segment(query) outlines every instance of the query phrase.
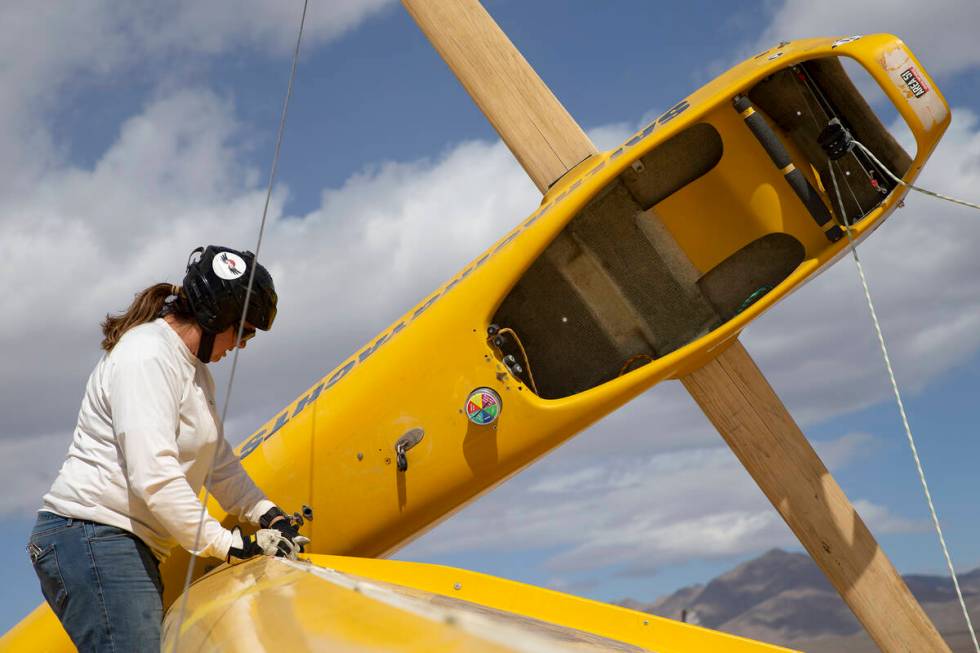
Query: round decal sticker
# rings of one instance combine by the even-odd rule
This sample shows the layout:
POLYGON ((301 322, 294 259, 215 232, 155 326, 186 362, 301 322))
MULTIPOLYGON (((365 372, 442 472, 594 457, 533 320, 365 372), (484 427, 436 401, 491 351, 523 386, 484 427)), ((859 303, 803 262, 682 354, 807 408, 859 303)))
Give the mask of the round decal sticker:
POLYGON ((235 253, 224 251, 219 253, 213 258, 212 265, 215 274, 220 278, 227 280, 240 279, 246 270, 246 265, 243 259, 235 253))
POLYGON ((466 403, 465 411, 469 420, 475 424, 480 425, 487 425, 496 421, 501 411, 502 403, 500 396, 492 389, 485 387, 481 387, 471 392, 466 403))

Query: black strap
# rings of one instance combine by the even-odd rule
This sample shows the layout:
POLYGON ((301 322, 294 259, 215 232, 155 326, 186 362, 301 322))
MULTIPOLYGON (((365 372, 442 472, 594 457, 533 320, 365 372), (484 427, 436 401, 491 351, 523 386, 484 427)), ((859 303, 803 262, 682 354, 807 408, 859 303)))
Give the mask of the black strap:
POLYGON ((264 529, 270 527, 272 521, 279 517, 284 517, 288 522, 288 515, 278 507, 273 507, 260 517, 259 522, 260 527, 264 529))

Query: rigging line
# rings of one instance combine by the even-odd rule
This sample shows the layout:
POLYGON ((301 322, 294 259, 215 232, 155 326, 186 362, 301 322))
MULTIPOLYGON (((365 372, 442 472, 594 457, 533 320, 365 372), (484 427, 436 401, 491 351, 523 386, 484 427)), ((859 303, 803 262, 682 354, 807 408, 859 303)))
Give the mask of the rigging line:
MULTIPOLYGON (((264 233, 271 196, 276 176, 285 126, 296 73, 305 20, 307 15, 309 0, 304 0, 296 41, 293 53, 287 87, 283 102, 271 166, 266 195, 262 213, 252 267, 248 282, 241 316, 238 326, 235 343, 240 343, 243 333, 264 233)), ((187 606, 187 592, 192 579, 196 556, 192 553, 189 559, 174 638, 172 653, 176 651, 187 606)), ((212 455, 205 483, 205 494, 202 502, 194 546, 194 551, 198 549, 209 497, 214 464, 217 453, 217 447, 212 455)), ((236 344, 233 355, 231 367, 219 424, 224 424, 230 402, 240 349, 236 344)))
POLYGON ((980 653, 980 648, 971 619, 968 612, 953 565, 918 453, 885 342, 883 334, 871 296, 869 287, 852 233, 851 226, 844 212, 836 177, 830 164, 831 177, 837 193, 849 245, 858 271, 874 326, 875 331, 905 431, 922 487, 927 501, 931 516, 962 611, 964 616, 976 651, 980 653))
POLYGON ((877 167, 881 169, 885 174, 897 183, 901 185, 924 194, 931 196, 964 206, 980 210, 980 205, 961 200, 916 186, 899 178, 893 173, 865 146, 860 142, 855 139, 852 143, 857 147, 871 159, 877 167))
MULTIPOLYGON (((804 103, 809 110, 810 116, 817 133, 821 133, 821 127, 813 111, 805 90, 808 90, 827 119, 831 120, 835 118, 839 121, 841 120, 814 81, 808 70, 801 64, 799 68, 805 76, 805 80, 796 75, 791 76, 795 82, 795 86, 804 103), (820 98, 815 94, 820 93, 820 98)), ((838 160, 837 162, 838 168, 844 176, 843 182, 846 186, 861 216, 866 215, 854 191, 854 186, 838 160)), ((866 163, 859 158, 852 147, 848 149, 848 153, 873 186, 876 182, 872 174, 868 169, 866 163)), ((841 204, 843 214, 843 202, 842 197, 838 196, 838 200, 841 204)), ((834 162, 828 159, 828 168, 832 167, 834 162)), ((842 216, 845 226, 847 225, 846 216, 842 216)))
MULTIPOLYGON (((809 92, 809 86, 807 86, 805 81, 794 75, 793 74, 794 85, 797 89, 802 99, 808 110, 808 114, 813 122, 818 134, 821 128, 817 121, 816 116, 811 104, 804 91, 804 87, 809 92)), ((826 110, 820 104, 818 99, 817 101, 817 105, 828 119, 830 119, 830 117, 826 110)), ((814 95, 815 101, 817 99, 814 95)))
MULTIPOLYGON (((820 133, 822 128, 817 121, 811 105, 804 92, 804 86, 813 96, 817 105, 828 120, 836 119, 841 120, 834 109, 818 86, 805 66, 801 63, 796 68, 801 71, 801 75, 791 75, 795 82, 796 87, 805 104, 810 111, 810 115, 817 132, 820 133)), ((870 182, 874 183, 874 178, 867 168, 866 162, 860 160, 852 148, 847 151, 857 164, 858 168, 863 172, 870 182)), ((848 181, 848 187, 853 197, 853 191, 848 181)))
MULTIPOLYGON (((832 116, 819 100, 811 89, 807 81, 796 75, 791 75, 794 81, 794 85, 808 110, 808 114, 813 124, 817 134, 821 133, 822 127, 818 121, 810 101, 807 97, 807 91, 813 96, 819 109, 823 112, 828 121, 836 117, 839 119, 836 115, 832 116)), ((870 177, 861 162, 852 153, 860 168, 870 177)), ((857 204, 853 190, 849 181, 845 180, 852 196, 857 204)), ((814 165, 814 169, 818 177, 820 177, 820 173, 814 165)), ((808 79, 809 79, 809 73, 805 72, 808 79)), ((859 210, 863 212, 860 206, 858 206, 859 210)), ((800 66, 801 70, 806 70, 800 66)), ((825 183, 821 180, 821 184, 825 183)))
POLYGON ((849 152, 850 156, 857 162, 859 169, 863 172, 870 183, 876 183, 876 181, 864 162, 862 162, 852 148, 849 152))
POLYGON ((805 82, 811 90, 828 119, 833 117, 837 117, 831 104, 813 78, 809 70, 801 63, 798 68, 806 79, 805 82), (836 115, 830 116, 831 112, 836 115))
MULTIPOLYGON (((850 182, 846 177, 845 172, 839 162, 830 161, 831 166, 836 164, 838 169, 844 177, 843 181, 857 207, 859 215, 858 220, 866 214, 857 197, 850 182)), ((844 214, 842 217, 846 227, 849 227, 850 221, 844 214)))
MULTIPOLYGON (((834 106, 828 99, 814 79, 808 68, 801 62, 797 67, 805 78, 805 80, 801 80, 814 96, 815 100, 827 119, 831 120, 835 118, 843 123, 834 106)), ((868 178, 870 182, 873 179, 866 167, 866 163, 861 161, 851 148, 848 152, 868 178)), ((821 128, 817 126, 818 134, 821 128)))

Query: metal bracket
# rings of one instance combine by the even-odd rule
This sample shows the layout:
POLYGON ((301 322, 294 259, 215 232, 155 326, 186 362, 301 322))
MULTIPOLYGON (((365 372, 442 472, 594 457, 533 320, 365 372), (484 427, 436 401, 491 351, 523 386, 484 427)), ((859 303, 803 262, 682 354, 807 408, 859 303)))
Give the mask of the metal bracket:
POLYGON ((399 472, 405 472, 408 468, 408 464, 406 452, 420 442, 425 434, 422 428, 416 428, 407 432, 395 442, 396 465, 399 472))

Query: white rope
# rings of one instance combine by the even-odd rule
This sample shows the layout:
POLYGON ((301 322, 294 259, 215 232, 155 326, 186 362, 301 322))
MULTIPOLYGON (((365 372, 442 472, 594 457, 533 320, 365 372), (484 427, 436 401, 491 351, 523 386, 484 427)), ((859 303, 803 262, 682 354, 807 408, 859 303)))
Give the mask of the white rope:
MULTIPOLYGON (((309 0, 304 0, 291 66, 287 87, 283 102, 267 189, 251 271, 249 277, 240 321, 238 326, 235 343, 240 343, 243 334, 263 237, 273 188, 277 172, 282 141, 296 72, 302 37, 309 0)), ((171 653, 176 651, 179 642, 188 599, 188 590, 192 580, 196 557, 192 552, 188 563, 171 653)), ((193 550, 198 550, 206 512, 206 505, 210 496, 210 487, 217 448, 212 456, 205 482, 205 493, 201 509, 193 550)), ((224 424, 230 402, 240 349, 237 345, 233 352, 232 364, 219 423, 224 424)))
POLYGON ((883 358, 918 474, 947 566, 976 651, 980 653, 980 647, 960 587, 925 476, 892 366, 879 320, 872 300, 869 287, 862 264, 858 255, 850 224, 846 216, 832 161, 828 161, 830 172, 852 254, 859 274, 883 358))
POLYGON ((924 194, 967 207, 980 210, 980 205, 951 197, 940 193, 922 188, 906 182, 895 175, 865 146, 857 140, 853 140, 854 145, 860 149, 865 154, 876 164, 876 166, 895 182, 901 185, 924 194))

